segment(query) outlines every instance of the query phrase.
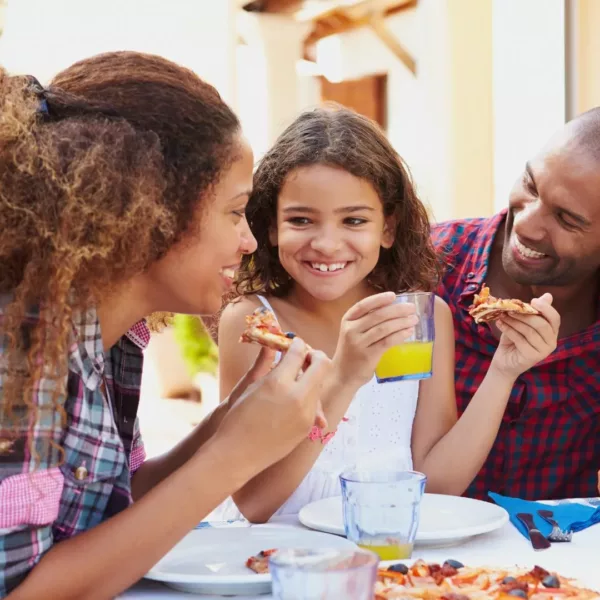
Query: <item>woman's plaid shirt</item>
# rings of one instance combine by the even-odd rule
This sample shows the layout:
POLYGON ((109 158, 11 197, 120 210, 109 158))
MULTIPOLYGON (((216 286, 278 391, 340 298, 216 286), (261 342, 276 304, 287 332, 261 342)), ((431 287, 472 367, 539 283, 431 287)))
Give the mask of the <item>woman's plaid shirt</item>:
MULTIPOLYGON (((69 372, 64 403, 67 419, 64 429, 54 427, 59 421, 58 415, 50 410, 42 410, 35 425, 33 447, 26 440, 26 424, 21 431, 0 429, 0 598, 20 583, 48 549, 55 543, 89 529, 128 506, 132 502, 130 481, 131 475, 145 459, 144 449, 139 433, 137 416, 143 361, 142 349, 149 340, 149 333, 144 321, 138 323, 107 352, 103 350, 99 322, 95 310, 90 310, 74 319, 73 341, 69 354, 69 372), (60 457, 50 440, 64 449, 64 461, 60 457)), ((2 414, 3 379, 6 375, 6 364, 1 360, 9 342, 1 332, 3 310, 11 299, 8 295, 0 296, 0 417, 6 419, 2 414)), ((39 407, 48 407, 54 383, 43 378, 35 388, 34 400, 39 407)), ((35 310, 27 314, 27 325, 33 325, 40 318, 35 310)))

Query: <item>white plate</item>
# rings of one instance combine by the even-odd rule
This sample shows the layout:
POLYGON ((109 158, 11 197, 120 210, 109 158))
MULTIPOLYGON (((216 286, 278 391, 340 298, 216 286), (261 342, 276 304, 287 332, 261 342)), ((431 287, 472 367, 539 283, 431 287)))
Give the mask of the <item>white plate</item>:
POLYGON ((148 572, 145 578, 160 581, 175 589, 187 592, 219 595, 252 594, 265 594, 271 592, 271 576, 267 574, 258 575, 245 567, 246 559, 262 550, 274 548, 355 548, 354 544, 344 538, 323 533, 296 528, 266 525, 243 528, 211 528, 195 530, 191 532, 148 572))
MULTIPOLYGON (((420 522, 416 538, 417 546, 448 546, 460 543, 471 537, 498 529, 509 521, 509 516, 506 510, 495 504, 462 497, 433 494, 425 494, 421 505, 420 522)), ((308 528, 343 536, 345 535, 343 520, 342 498, 338 496, 317 501, 302 508, 299 514, 299 521, 308 528)))

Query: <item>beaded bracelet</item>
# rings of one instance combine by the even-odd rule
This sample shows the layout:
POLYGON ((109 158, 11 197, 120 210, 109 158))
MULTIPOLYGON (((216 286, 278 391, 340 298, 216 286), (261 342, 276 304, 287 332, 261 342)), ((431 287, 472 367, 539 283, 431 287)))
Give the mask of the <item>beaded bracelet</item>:
MULTIPOLYGON (((321 441, 322 444, 326 444, 333 438, 337 431, 337 429, 326 434, 324 434, 322 428, 314 425, 308 435, 308 439, 311 441, 321 441)), ((348 422, 348 417, 343 417, 341 422, 348 422)))
POLYGON ((324 434, 322 429, 317 426, 313 426, 310 431, 307 438, 311 441, 321 441, 322 444, 326 444, 335 434, 337 430, 332 431, 326 434, 324 434))

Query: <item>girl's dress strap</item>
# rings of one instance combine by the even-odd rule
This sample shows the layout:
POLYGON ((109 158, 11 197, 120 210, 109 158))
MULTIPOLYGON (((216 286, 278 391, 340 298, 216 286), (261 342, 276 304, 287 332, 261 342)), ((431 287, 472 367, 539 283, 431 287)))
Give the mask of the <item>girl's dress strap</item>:
MULTIPOLYGON (((257 297, 263 306, 268 310, 272 312, 275 317, 276 318, 277 318, 275 312, 266 297, 257 294, 257 297)), ((274 360, 278 363, 281 358, 281 352, 277 352, 274 360)))
POLYGON ((257 294, 256 298, 257 297, 263 306, 274 314, 275 314, 275 312, 266 297, 257 294))

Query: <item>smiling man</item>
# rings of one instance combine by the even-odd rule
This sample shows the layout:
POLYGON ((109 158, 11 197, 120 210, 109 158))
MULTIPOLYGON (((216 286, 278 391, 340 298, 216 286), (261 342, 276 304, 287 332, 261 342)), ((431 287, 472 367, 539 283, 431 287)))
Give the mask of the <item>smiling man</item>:
POLYGON ((526 164, 511 193, 508 209, 490 218, 446 222, 433 227, 433 238, 438 251, 444 255, 447 267, 438 291, 452 309, 456 328, 456 390, 459 412, 463 411, 479 386, 490 364, 500 333, 493 325, 476 324, 467 312, 475 294, 485 282, 494 296, 526 301, 550 291, 561 319, 558 347, 548 358, 520 376, 513 389, 496 442, 486 462, 465 495, 485 499, 489 491, 530 499, 596 496, 598 489, 598 469, 600 462, 600 108, 596 108, 570 122, 554 136, 543 150, 526 164))

